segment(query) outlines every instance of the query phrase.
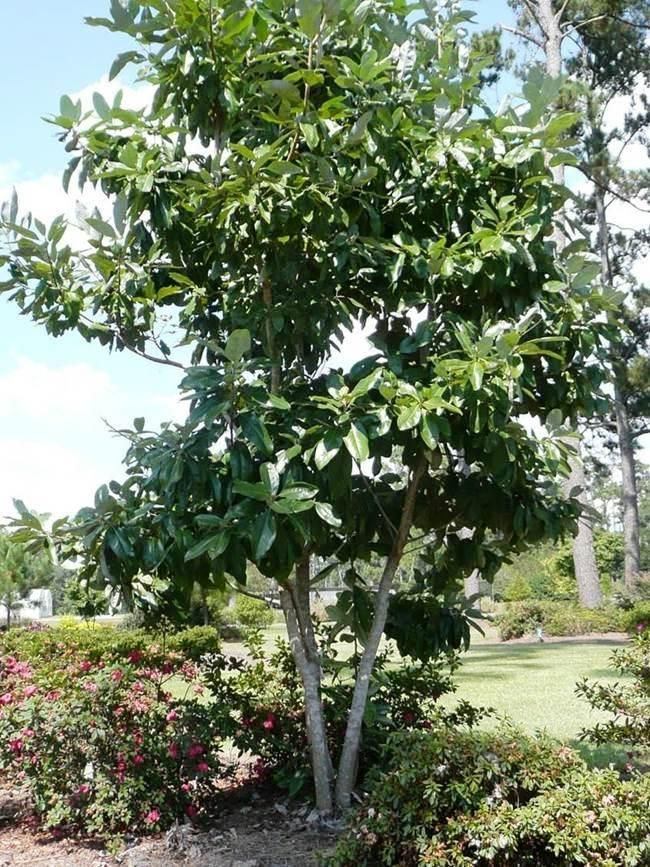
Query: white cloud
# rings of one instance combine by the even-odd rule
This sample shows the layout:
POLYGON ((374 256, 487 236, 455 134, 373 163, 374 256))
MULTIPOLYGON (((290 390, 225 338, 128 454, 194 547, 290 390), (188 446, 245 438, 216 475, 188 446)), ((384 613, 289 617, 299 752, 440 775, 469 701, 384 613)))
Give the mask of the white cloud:
POLYGON ((108 374, 85 363, 74 364, 53 368, 21 357, 14 367, 0 377, 0 420, 3 416, 22 419, 26 422, 56 418, 60 420, 70 419, 73 424, 77 425, 90 415, 98 416, 106 412, 106 407, 116 400, 119 395, 108 374))

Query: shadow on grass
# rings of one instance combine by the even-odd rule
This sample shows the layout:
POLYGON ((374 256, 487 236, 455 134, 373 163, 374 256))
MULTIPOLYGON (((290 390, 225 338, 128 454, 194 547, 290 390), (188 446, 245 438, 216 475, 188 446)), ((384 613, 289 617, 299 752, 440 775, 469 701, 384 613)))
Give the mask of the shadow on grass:
POLYGON ((568 745, 575 749, 589 766, 595 768, 605 768, 612 764, 619 770, 623 769, 629 761, 628 750, 622 745, 613 743, 609 744, 595 745, 588 742, 577 739, 572 739, 568 741, 568 745))

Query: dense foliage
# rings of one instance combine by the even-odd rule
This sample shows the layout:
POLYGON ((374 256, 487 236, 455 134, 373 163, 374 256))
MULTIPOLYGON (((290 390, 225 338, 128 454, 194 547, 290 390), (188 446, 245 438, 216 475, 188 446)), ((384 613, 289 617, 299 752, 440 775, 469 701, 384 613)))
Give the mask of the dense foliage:
POLYGON ((577 867, 584 865, 615 867, 650 865, 648 798, 650 794, 650 778, 637 778, 624 784, 613 771, 591 771, 571 749, 505 729, 492 734, 441 729, 397 735, 392 741, 380 773, 376 775, 367 797, 329 862, 330 867, 414 867, 426 864, 435 867, 508 867, 513 864, 534 867, 577 867))
POLYGON ((565 636, 626 631, 633 621, 636 609, 625 610, 612 606, 593 609, 582 608, 575 604, 563 602, 529 600, 510 603, 495 618, 501 640, 507 640, 533 635, 540 626, 544 633, 551 636, 565 636))

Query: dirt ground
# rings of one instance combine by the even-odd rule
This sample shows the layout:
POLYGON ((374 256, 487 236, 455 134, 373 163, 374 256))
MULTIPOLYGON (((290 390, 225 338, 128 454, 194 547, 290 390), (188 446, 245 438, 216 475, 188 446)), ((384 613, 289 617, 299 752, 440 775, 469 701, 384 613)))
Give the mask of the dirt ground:
POLYGON ((333 849, 337 830, 318 827, 309 806, 278 800, 274 802, 260 796, 247 797, 217 818, 209 829, 196 829, 189 825, 180 825, 157 837, 129 840, 125 849, 116 856, 108 854, 100 843, 90 840, 56 839, 50 834, 31 831, 20 799, 9 790, 0 790, 0 867, 123 867, 171 867, 176 864, 185 867, 318 867, 317 853, 333 849))

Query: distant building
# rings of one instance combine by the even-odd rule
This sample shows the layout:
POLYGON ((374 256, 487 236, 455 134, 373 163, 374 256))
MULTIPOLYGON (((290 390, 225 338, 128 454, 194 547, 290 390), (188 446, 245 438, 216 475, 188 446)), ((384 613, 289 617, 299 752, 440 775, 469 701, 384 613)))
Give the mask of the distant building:
MULTIPOLYGON (((43 588, 38 588, 30 591, 26 597, 18 601, 11 611, 11 621, 26 621, 37 620, 53 616, 53 600, 51 590, 43 588)), ((0 604, 0 623, 5 623, 7 619, 7 610, 5 605, 0 604)))

